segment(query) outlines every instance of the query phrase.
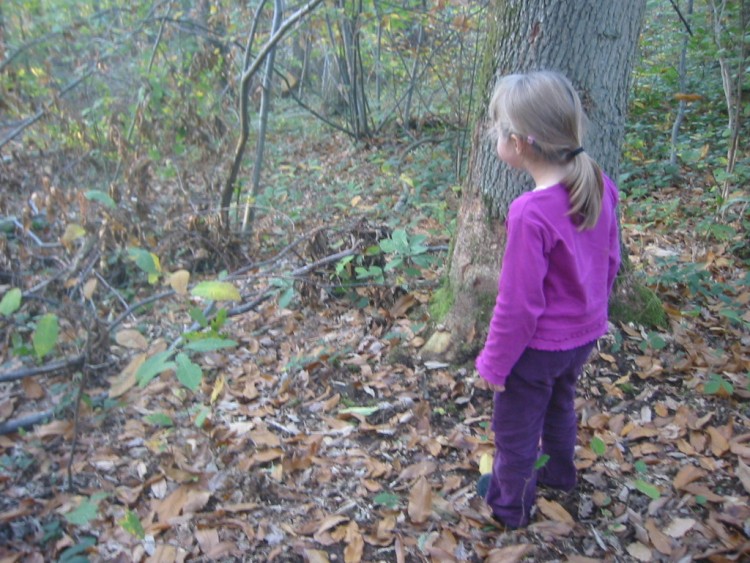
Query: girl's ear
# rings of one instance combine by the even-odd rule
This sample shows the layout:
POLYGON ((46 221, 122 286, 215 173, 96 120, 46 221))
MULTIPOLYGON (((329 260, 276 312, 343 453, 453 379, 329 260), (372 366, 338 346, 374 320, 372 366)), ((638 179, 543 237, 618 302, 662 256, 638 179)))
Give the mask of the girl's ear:
POLYGON ((521 155, 524 149, 524 142, 517 134, 512 134, 511 137, 513 144, 514 150, 517 155, 521 155))

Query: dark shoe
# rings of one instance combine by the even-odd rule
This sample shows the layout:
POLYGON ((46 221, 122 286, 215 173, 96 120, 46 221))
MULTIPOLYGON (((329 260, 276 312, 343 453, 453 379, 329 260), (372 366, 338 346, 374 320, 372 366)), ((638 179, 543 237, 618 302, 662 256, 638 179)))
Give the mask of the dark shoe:
POLYGON ((511 531, 519 529, 522 526, 513 526, 509 525, 505 522, 499 517, 493 513, 492 516, 493 520, 501 527, 506 531, 511 531))
POLYGON ((482 498, 486 498, 486 497, 492 476, 491 472, 486 474, 482 474, 478 480, 476 486, 477 494, 482 498))

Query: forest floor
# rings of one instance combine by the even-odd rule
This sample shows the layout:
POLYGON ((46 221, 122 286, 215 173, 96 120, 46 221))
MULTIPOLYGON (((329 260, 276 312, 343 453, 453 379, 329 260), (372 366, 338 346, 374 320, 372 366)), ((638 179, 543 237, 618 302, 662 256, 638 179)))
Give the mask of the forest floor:
MULTIPOLYGON (((134 374, 146 358, 169 347, 190 323, 183 300, 173 295, 128 316, 104 343, 108 368, 91 373, 75 427, 72 407, 61 409, 61 416, 24 431, 0 435, 0 561, 312 561, 738 561, 750 558, 750 418, 748 313, 747 257, 733 254, 738 246, 695 235, 705 195, 699 187, 663 189, 650 195, 649 207, 674 211, 646 219, 640 202, 623 199, 623 235, 635 269, 650 277, 670 319, 668 329, 617 324, 597 348, 580 381, 577 400, 579 485, 568 496, 541 490, 528 528, 507 531, 495 524, 474 486, 493 448, 489 424, 493 397, 473 371, 473 356, 454 366, 422 359, 419 351, 433 329, 426 305, 438 283, 445 260, 410 283, 359 286, 359 306, 327 291, 336 267, 321 260, 361 239, 371 244, 383 223, 371 218, 373 208, 393 208, 402 192, 401 183, 382 183, 382 162, 375 149, 353 148, 347 140, 328 135, 318 143, 291 147, 288 162, 274 172, 301 180, 275 203, 287 217, 260 223, 254 234, 255 255, 238 252, 224 260, 245 302, 264 294, 271 269, 296 272, 298 297, 282 308, 278 299, 258 299, 254 307, 230 317, 219 332, 239 345, 208 351, 197 359, 205 373, 195 393, 180 385, 171 369, 141 388, 134 374), (343 203, 320 209, 324 197, 313 187, 335 178, 338 186, 359 185, 343 203), (308 210, 289 231, 291 207, 308 210), (299 270, 317 260, 319 268, 299 270), (674 268, 664 273, 665 257, 674 268)), ((70 373, 0 383, 0 423, 59 404, 77 388, 70 373)), ((150 176, 150 201, 142 216, 165 229, 151 239, 166 269, 176 270, 198 228, 164 222, 165 201, 183 188, 176 182, 156 189, 150 176)), ((1 213, 21 217, 29 196, 59 164, 17 158, 2 165, 9 187, 1 213)), ((5 263, 20 267, 25 290, 49 277, 57 262, 40 259, 63 251, 41 247, 18 231, 5 237, 5 263)), ((133 289, 138 270, 130 269, 115 290, 115 276, 105 273, 93 300, 100 316, 122 313, 123 306, 103 296, 117 294, 130 304, 160 290, 142 283, 133 289)), ((428 244, 440 250, 450 242, 435 215, 409 210, 411 231, 429 235, 428 244)), ((14 354, 13 324, 3 324, 2 374, 37 365, 14 354)), ((80 335, 63 324, 58 359, 80 349, 80 335)), ((36 235, 54 241, 64 232, 64 210, 36 235)), ((201 279, 195 262, 213 251, 207 243, 203 252, 191 247, 192 281, 201 279)), ((449 190, 440 196, 454 213, 458 196, 449 190)), ((72 285, 61 279, 55 291, 69 296, 72 285)))

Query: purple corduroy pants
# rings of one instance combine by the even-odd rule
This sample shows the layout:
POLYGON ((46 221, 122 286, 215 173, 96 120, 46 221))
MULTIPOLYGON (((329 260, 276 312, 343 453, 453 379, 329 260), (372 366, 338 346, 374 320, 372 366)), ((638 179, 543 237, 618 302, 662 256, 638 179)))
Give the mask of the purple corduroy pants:
POLYGON ((594 345, 593 342, 571 350, 550 352, 527 348, 512 370, 506 382, 505 392, 495 393, 492 427, 496 447, 492 473, 486 499, 495 517, 510 527, 521 527, 528 525, 531 510, 535 501, 537 482, 557 489, 572 490, 576 483, 576 469, 574 463, 574 451, 577 434, 577 419, 574 407, 576 381, 594 345), (539 457, 546 453, 550 458, 538 472, 534 467, 539 457))

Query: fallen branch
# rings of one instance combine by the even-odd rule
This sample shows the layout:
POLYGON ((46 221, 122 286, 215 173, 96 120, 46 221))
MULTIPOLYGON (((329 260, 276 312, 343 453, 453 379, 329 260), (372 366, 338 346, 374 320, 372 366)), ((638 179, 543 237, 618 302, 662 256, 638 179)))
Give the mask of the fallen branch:
POLYGON ((0 435, 9 434, 22 429, 26 429, 34 426, 44 421, 49 419, 54 415, 52 410, 41 412, 17 419, 14 419, 0 424, 0 435))
POLYGON ((10 372, 0 373, 0 383, 19 380, 28 377, 48 374, 67 369, 76 368, 80 367, 84 360, 84 354, 53 362, 42 366, 31 368, 25 368, 10 372))

